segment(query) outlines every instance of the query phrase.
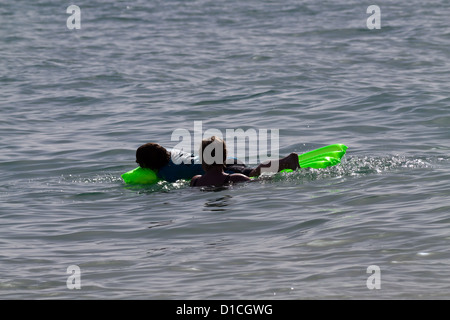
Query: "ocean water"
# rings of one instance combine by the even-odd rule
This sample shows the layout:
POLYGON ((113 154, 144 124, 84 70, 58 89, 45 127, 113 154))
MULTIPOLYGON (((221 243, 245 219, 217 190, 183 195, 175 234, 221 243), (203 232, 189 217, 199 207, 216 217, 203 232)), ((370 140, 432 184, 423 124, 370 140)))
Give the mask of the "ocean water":
POLYGON ((358 1, 210 1, 61 1, 38 0, 34 1, 4 1, 0 7, 0 299, 450 299, 450 30, 448 1, 382 1, 366 3, 358 1), (279 154, 301 153, 330 144, 342 143, 350 147, 341 165, 321 170, 307 169, 246 184, 217 189, 190 188, 187 182, 163 183, 152 186, 126 186, 119 175, 136 167, 134 150, 143 143, 154 142, 173 148, 172 132, 177 129, 194 130, 194 121, 201 121, 204 131, 213 128, 224 132, 228 129, 279 130, 279 154), (68 29, 66 8, 73 3, 80 8, 81 29, 68 29), (380 6, 381 29, 367 28, 367 7, 372 4, 380 6), (79 266, 78 289, 70 289, 68 266, 79 266), (369 266, 377 266, 379 271, 371 274, 369 266), (380 288, 369 289, 368 281, 380 288))

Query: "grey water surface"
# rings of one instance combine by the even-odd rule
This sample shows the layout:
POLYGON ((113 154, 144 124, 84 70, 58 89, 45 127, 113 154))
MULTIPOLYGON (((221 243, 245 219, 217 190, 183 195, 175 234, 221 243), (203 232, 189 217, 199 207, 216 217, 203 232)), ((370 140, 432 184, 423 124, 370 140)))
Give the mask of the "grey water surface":
POLYGON ((448 1, 306 1, 211 1, 62 1, 39 0, 35 1, 3 1, 0 14, 0 299, 450 299, 450 30, 448 1), (341 165, 321 170, 306 169, 246 184, 217 189, 190 188, 188 182, 162 183, 151 186, 126 186, 119 175, 136 167, 134 150, 143 143, 154 142, 173 148, 172 132, 179 128, 194 133, 194 121, 201 121, 204 131, 213 128, 224 132, 229 129, 279 130, 279 155, 306 152, 329 144, 342 143, 350 147, 341 165), (375 3, 381 10, 381 29, 367 28, 367 7, 375 3), (73 3, 80 8, 81 29, 68 29, 66 8, 73 3), (67 267, 74 265, 80 267, 80 289, 69 289, 67 267), (367 281, 377 274, 380 289, 369 289, 367 281), (379 266, 380 274, 367 273, 368 266, 379 266))

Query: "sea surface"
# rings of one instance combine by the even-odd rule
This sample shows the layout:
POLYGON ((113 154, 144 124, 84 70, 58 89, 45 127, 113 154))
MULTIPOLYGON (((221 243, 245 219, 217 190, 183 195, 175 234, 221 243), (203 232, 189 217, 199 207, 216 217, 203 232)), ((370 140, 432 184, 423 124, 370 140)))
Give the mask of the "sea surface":
MULTIPOLYGON (((450 299, 450 5, 448 1, 264 1, 211 0, 37 1, 2 1, 0 13, 0 299, 436 299, 450 299), (135 149, 145 142, 156 142, 170 149, 180 142, 172 136, 178 128, 194 134, 194 122, 200 123, 206 136, 208 130, 279 131, 279 155, 305 152, 338 142, 349 146, 341 165, 325 169, 304 169, 226 188, 190 188, 186 181, 145 186, 126 186, 119 175, 135 168, 135 149), (67 8, 73 4, 80 8, 79 20, 67 8), (375 12, 366 13, 371 4, 381 8, 378 21, 375 12), (369 29, 367 20, 380 22, 380 29, 369 29)), ((249 152, 248 162, 257 162, 258 154, 249 152)))

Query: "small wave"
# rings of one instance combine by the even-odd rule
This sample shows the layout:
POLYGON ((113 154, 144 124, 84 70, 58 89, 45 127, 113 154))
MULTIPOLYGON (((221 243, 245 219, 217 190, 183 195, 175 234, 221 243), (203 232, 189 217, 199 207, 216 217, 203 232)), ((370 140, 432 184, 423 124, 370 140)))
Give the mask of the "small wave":
POLYGON ((158 183, 150 185, 126 185, 126 187, 125 188, 133 191, 137 191, 139 193, 144 193, 163 192, 167 192, 171 191, 185 188, 189 187, 189 181, 181 180, 174 182, 173 183, 165 181, 159 181, 158 183))
POLYGON ((120 182, 124 181, 120 178, 121 177, 113 174, 107 173, 103 174, 97 174, 93 176, 84 176, 72 174, 64 175, 63 174, 60 178, 60 182, 67 182, 79 184, 106 184, 120 182))
POLYGON ((329 169, 332 171, 336 170, 336 169, 346 175, 371 174, 384 172, 392 170, 406 169, 428 168, 432 167, 430 159, 422 158, 410 158, 402 156, 371 157, 366 156, 364 157, 352 157, 345 159, 341 165, 329 169))
MULTIPOLYGON (((306 168, 295 172, 285 173, 279 173, 259 178, 254 182, 266 183, 284 181, 310 181, 318 179, 324 179, 332 177, 378 174, 398 170, 407 170, 423 168, 432 168, 434 164, 450 161, 441 157, 431 158, 396 156, 374 157, 365 156, 363 157, 345 157, 339 165, 323 169, 318 169, 306 168)), ((126 189, 132 190, 141 193, 166 192, 189 187, 189 181, 180 180, 173 183, 162 181, 152 185, 125 185, 119 175, 112 173, 105 173, 87 177, 79 175, 68 175, 60 177, 60 181, 69 182, 79 184, 117 184, 124 185, 126 189)), ((224 187, 218 188, 202 188, 201 191, 221 191, 229 188, 224 187)))
POLYGON ((340 164, 335 166, 323 169, 318 169, 306 168, 299 171, 288 173, 282 173, 272 176, 272 180, 279 181, 286 180, 313 180, 333 177, 366 175, 383 173, 391 171, 408 169, 431 168, 433 162, 439 161, 439 159, 425 158, 410 158, 402 156, 370 157, 367 156, 363 157, 345 157, 340 164))

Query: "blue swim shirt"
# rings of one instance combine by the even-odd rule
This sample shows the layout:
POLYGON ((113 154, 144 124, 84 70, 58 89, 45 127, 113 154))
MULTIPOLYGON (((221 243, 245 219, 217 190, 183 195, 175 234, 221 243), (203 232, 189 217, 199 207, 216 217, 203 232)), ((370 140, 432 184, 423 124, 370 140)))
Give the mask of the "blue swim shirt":
POLYGON ((157 174, 158 178, 170 182, 174 182, 181 179, 185 180, 189 180, 193 177, 197 175, 202 175, 205 173, 202 167, 199 157, 194 155, 194 154, 175 149, 170 150, 171 156, 168 164, 161 168, 159 170, 157 174))

